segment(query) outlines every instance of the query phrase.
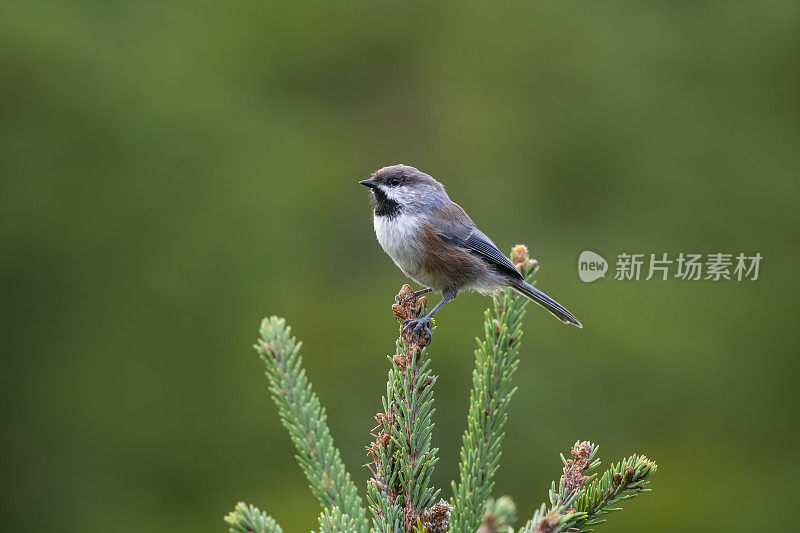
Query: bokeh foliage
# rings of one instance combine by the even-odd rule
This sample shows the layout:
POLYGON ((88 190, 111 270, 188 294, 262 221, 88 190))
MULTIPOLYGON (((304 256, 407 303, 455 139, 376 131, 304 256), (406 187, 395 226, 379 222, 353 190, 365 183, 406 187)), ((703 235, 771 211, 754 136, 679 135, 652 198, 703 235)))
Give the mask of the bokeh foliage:
MULTIPOLYGON (((355 182, 386 163, 406 162, 433 173, 502 249, 526 241, 540 262, 539 285, 576 313, 586 329, 567 328, 535 308, 526 317, 525 338, 504 454, 495 492, 513 495, 524 518, 547 496, 538 489, 556 476, 551 451, 584 436, 600 442, 609 459, 638 448, 659 459, 658 498, 645 498, 614 519, 615 531, 651 530, 747 531, 781 528, 798 517, 795 506, 774 508, 774 490, 793 484, 799 468, 785 457, 796 447, 798 278, 798 88, 799 9, 797 2, 543 3, 401 5, 240 2, 213 3, 29 2, 9 0, 0 5, 0 273, 3 293, 0 455, 0 502, 5 528, 74 531, 129 531, 222 530, 220 518, 238 498, 263 503, 288 532, 316 528, 316 502, 306 489, 247 342, 262 315, 285 315, 305 342, 307 368, 357 487, 367 479, 362 451, 385 379, 385 342, 395 326, 378 318, 403 279, 374 242, 366 193, 355 182), (765 257, 759 282, 579 282, 574 263, 584 248, 612 257, 620 252, 760 252, 765 257)), ((437 317, 437 487, 455 477, 473 344, 487 300, 467 294, 437 317)))

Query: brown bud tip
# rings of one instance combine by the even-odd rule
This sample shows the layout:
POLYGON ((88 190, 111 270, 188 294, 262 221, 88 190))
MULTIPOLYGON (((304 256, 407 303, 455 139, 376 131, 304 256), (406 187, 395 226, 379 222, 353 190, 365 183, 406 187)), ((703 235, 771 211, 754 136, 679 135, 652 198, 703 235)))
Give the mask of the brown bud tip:
POLYGON ((568 460, 566 465, 563 470, 562 480, 568 493, 571 494, 580 489, 588 478, 584 473, 589 465, 589 460, 592 450, 591 445, 588 441, 584 441, 571 449, 571 453, 572 459, 568 460))
POLYGON ((538 533, 550 533, 554 531, 553 525, 547 517, 543 517, 536 525, 534 531, 538 533))
POLYGON ((405 370, 407 363, 407 358, 402 355, 394 355, 393 358, 394 363, 398 365, 402 370, 405 370))
POLYGON ((398 322, 402 322, 407 319, 416 318, 419 314, 421 304, 419 303, 422 299, 417 300, 413 291, 410 286, 406 284, 401 289, 397 296, 395 298, 395 304, 392 305, 392 310, 395 317, 398 322))
POLYGON ((527 262, 529 258, 529 251, 526 245, 520 244, 513 247, 511 253, 511 261, 516 267, 527 262))
POLYGON ((635 473, 635 469, 630 466, 626 468, 626 475, 625 477, 626 481, 630 481, 634 479, 635 473))
POLYGON ((427 305, 427 297, 423 296, 422 296, 417 299, 417 307, 419 308, 423 306, 423 305, 427 305))
POLYGON ((578 447, 574 447, 571 451, 571 454, 574 459, 583 459, 588 461, 588 457, 590 456, 592 450, 591 445, 588 441, 583 441, 578 447))
POLYGON ((617 486, 621 483, 622 479, 622 474, 620 473, 614 473, 613 479, 615 487, 616 486, 617 486))
POLYGON ((420 519, 423 525, 429 533, 441 533, 447 531, 452 510, 451 505, 443 499, 441 499, 430 508, 426 510, 421 514, 420 519))

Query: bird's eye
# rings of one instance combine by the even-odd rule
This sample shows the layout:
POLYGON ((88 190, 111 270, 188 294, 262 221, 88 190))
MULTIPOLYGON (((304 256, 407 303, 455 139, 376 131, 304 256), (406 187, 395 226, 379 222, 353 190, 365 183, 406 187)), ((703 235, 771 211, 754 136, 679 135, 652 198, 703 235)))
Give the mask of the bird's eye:
POLYGON ((401 183, 401 179, 397 177, 390 179, 390 186, 394 186, 393 187, 397 186, 401 183))

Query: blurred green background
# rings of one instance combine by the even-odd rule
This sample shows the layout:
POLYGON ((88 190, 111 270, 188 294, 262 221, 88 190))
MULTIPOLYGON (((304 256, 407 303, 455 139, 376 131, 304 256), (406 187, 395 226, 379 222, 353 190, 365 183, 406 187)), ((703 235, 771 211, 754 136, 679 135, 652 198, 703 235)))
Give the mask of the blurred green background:
MULTIPOLYGON (((0 7, 0 270, 3 303, 0 495, 4 531, 223 531, 222 516, 240 499, 260 505, 290 532, 314 529, 318 512, 269 397, 260 363, 251 347, 264 314, 285 315, 304 344, 305 366, 328 412, 333 434, 359 487, 366 482, 365 451, 397 331, 388 307, 404 279, 374 239, 367 191, 356 182, 383 165, 405 161, 433 174, 503 250, 527 242, 542 265, 538 285, 577 313, 586 329, 569 328, 531 307, 496 493, 513 495, 526 520, 560 472, 558 454, 579 438, 597 441, 606 464, 633 452, 647 453, 661 465, 651 493, 632 502, 602 531, 740 531, 790 529, 799 512, 786 496, 797 483, 798 263, 800 8, 797 2, 584 2, 559 5, 538 2, 413 4, 228 2, 78 3, 5 1, 0 7), (585 248, 613 259, 619 252, 760 252, 764 259, 758 282, 578 281, 576 259, 585 248)), ((442 450, 435 481, 449 497, 464 421, 473 349, 487 299, 465 294, 441 315, 431 354, 439 374, 435 442, 442 450)))

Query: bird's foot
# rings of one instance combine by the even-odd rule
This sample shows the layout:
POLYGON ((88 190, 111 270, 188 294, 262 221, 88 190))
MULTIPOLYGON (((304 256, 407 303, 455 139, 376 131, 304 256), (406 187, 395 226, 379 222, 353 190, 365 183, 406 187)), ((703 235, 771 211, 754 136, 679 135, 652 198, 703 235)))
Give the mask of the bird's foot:
POLYGON ((419 339, 421 337, 425 339, 429 344, 432 334, 429 326, 431 319, 430 317, 423 317, 419 318, 413 318, 404 320, 401 332, 409 335, 413 338, 419 339))

